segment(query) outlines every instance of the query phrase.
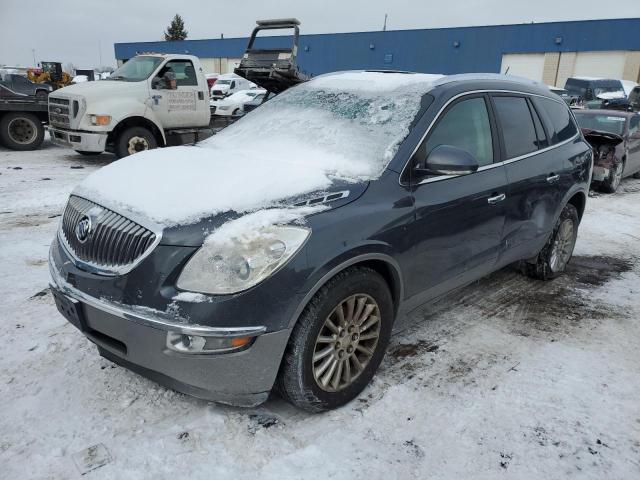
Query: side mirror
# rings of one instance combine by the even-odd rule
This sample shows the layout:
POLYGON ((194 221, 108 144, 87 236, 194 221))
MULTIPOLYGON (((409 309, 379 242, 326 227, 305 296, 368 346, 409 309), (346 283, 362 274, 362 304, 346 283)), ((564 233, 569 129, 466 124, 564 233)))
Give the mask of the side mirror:
POLYGON ((431 151, 423 166, 417 166, 416 169, 425 173, 433 175, 464 175, 473 173, 477 171, 479 167, 477 159, 471 154, 465 150, 449 145, 440 145, 431 151))

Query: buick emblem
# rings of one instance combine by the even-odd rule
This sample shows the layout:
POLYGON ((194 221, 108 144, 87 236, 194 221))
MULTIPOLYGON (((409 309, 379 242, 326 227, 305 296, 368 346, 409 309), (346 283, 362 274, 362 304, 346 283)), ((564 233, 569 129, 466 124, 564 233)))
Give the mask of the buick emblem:
POLYGON ((77 224, 75 229, 75 233, 77 238, 80 243, 85 243, 87 240, 92 230, 92 222, 89 216, 86 215, 81 218, 77 224))

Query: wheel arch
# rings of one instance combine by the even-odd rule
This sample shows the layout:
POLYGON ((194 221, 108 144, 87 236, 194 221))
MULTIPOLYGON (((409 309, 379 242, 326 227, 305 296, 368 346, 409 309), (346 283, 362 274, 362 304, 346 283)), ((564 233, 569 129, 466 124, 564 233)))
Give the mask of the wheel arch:
POLYGON ((581 218, 582 219, 586 205, 586 196, 584 192, 578 191, 571 196, 566 203, 573 205, 576 209, 578 213, 578 217, 581 222, 581 218))
POLYGON ((108 135, 107 143, 114 143, 122 131, 128 128, 137 126, 146 128, 150 130, 156 139, 158 146, 162 147, 166 146, 166 143, 163 131, 157 124, 147 118, 140 116, 131 116, 133 117, 128 117, 120 121, 108 135))
POLYGON ((357 266, 370 268, 380 274, 387 284, 392 297, 394 308, 394 316, 399 312, 404 296, 404 287, 400 267, 396 260, 392 257, 386 254, 380 253, 362 253, 345 260, 339 262, 331 268, 318 279, 304 297, 296 309, 289 323, 289 328, 293 328, 295 324, 308 304, 317 292, 329 281, 339 273, 349 268, 357 266))

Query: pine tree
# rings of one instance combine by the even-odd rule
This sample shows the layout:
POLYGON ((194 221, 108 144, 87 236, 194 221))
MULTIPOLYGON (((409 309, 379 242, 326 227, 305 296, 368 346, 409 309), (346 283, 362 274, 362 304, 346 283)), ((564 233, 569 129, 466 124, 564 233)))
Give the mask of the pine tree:
POLYGON ((179 14, 176 14, 172 20, 167 30, 164 34, 165 41, 182 40, 186 40, 188 32, 184 28, 184 22, 182 18, 179 14))

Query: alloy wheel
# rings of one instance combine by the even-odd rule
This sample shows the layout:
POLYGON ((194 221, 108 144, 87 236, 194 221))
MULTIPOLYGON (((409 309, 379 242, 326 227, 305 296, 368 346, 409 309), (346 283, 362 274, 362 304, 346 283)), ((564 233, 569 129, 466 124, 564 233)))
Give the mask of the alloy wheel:
POLYGON ((374 354, 379 340, 381 323, 379 306, 371 296, 364 294, 355 294, 341 301, 326 318, 325 322, 318 335, 313 352, 312 367, 314 378, 318 386, 324 391, 335 392, 342 390, 352 384, 367 366, 374 354))
POLYGON ((563 270, 571 257, 575 241, 574 226, 572 219, 565 219, 559 226, 553 246, 549 262, 552 271, 557 272, 563 270))

